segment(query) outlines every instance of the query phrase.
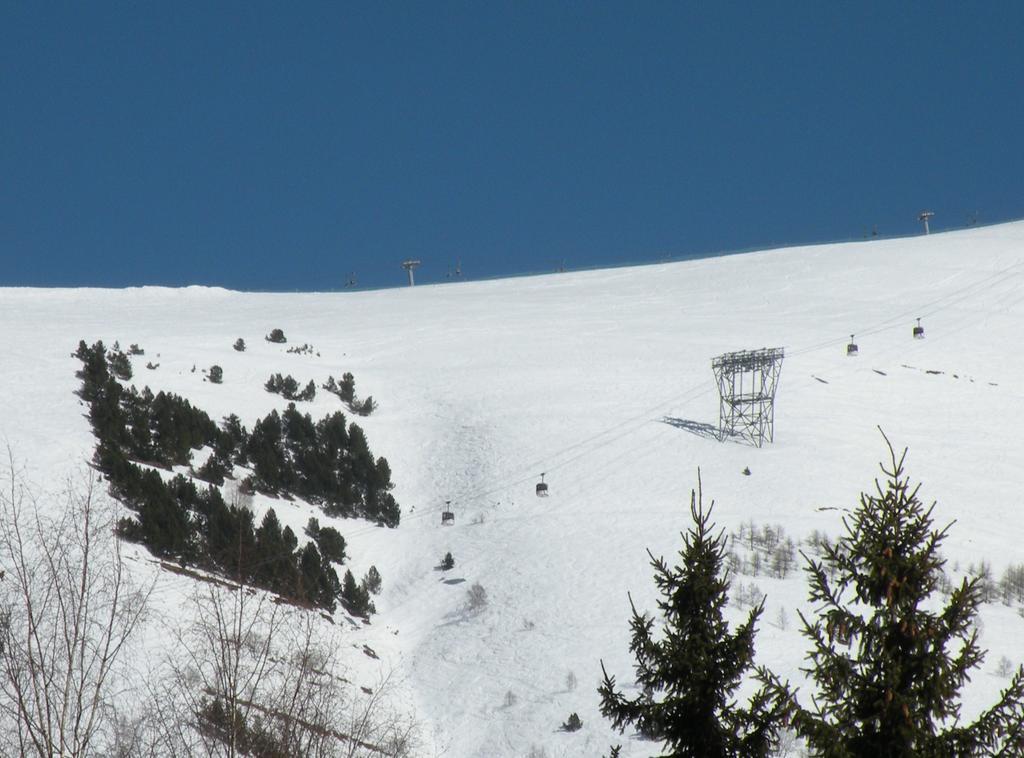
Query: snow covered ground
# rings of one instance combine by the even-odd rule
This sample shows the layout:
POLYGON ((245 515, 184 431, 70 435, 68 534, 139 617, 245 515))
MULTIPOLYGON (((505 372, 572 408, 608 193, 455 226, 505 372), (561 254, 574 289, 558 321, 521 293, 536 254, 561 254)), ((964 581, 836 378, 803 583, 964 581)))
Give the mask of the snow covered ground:
MULTIPOLYGON (((698 466, 718 524, 732 532, 745 523, 779 526, 796 540, 816 530, 839 534, 841 513, 872 485, 885 450, 878 425, 898 447, 909 446, 908 468, 941 524, 957 520, 945 547, 951 569, 988 560, 997 579, 1007 565, 1022 563, 1023 356, 1017 346, 1024 322, 1024 222, 925 237, 797 248, 650 266, 379 291, 320 294, 249 294, 208 288, 100 290, 0 289, 0 435, 32 482, 52 487, 91 457, 94 441, 76 394, 77 340, 138 343, 147 354, 134 360, 135 384, 181 393, 215 418, 234 412, 247 424, 286 402, 262 388, 271 372, 291 373, 302 384, 351 370, 360 396, 372 394, 381 406, 363 424, 373 452, 389 459, 403 516, 398 530, 381 529, 360 521, 339 521, 357 577, 376 564, 385 582, 371 627, 350 630, 355 683, 371 684, 378 670, 394 670, 400 697, 424 723, 424 756, 596 756, 618 741, 629 756, 650 755, 653 745, 613 733, 598 712, 599 659, 624 683, 630 682, 627 591, 641 608, 653 608, 655 592, 645 550, 671 557, 678 550, 698 466), (786 348, 777 401, 775 443, 760 449, 697 435, 701 424, 718 425, 718 400, 709 361, 722 352, 768 346, 786 348), (464 612, 467 587, 482 584, 489 603, 477 613, 464 612), (580 714, 584 729, 570 735, 557 729, 572 711, 580 714), (202 369, 222 365, 224 384, 204 383, 202 369), (439 511, 451 499, 457 523, 442 528, 439 511), (310 342, 320 355, 287 354, 286 347, 310 342), (433 568, 449 550, 457 566, 445 575, 433 568), (262 335, 283 328, 289 345, 270 344, 262 335), (533 495, 541 471, 550 485, 550 498, 533 495), (926 340, 910 338, 916 317, 922 317, 926 340), (851 332, 861 348, 857 358, 844 355, 851 332), (380 662, 361 655, 363 643, 378 651, 380 662), (244 354, 231 349, 238 336, 250 345, 244 354)), ((757 645, 759 660, 797 682, 805 648, 795 616, 807 593, 804 577, 797 571, 785 579, 737 575, 733 589, 755 585, 768 596, 757 645)), ((1008 680, 995 672, 1002 655, 1019 664, 1024 621, 1015 609, 995 604, 985 606, 981 641, 990 653, 965 694, 967 716, 989 704, 1008 680)), ((162 573, 154 599, 164 614, 176 613, 190 580, 162 573)), ((298 531, 316 511, 303 504, 258 499, 298 531)), ((341 408, 338 398, 322 392, 303 408, 317 417, 341 408)), ((138 571, 157 571, 138 554, 138 571)))

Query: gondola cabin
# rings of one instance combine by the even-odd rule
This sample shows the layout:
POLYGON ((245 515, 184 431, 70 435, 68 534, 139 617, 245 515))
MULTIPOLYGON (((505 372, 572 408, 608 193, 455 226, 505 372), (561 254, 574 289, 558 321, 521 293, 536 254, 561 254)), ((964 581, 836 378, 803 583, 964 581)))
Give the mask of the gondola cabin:
POLYGON ((918 317, 916 326, 913 327, 913 339, 924 339, 925 334, 920 322, 922 320, 918 317))
POLYGON ((541 480, 536 486, 536 495, 539 497, 547 497, 549 493, 548 492, 548 484, 544 482, 544 478, 545 474, 541 473, 541 480))
POLYGON ((450 508, 450 501, 446 501, 446 505, 442 512, 441 521, 442 526, 450 525, 454 525, 455 521, 455 517, 454 513, 450 508))
POLYGON ((854 335, 850 334, 851 340, 847 347, 846 352, 847 356, 852 357, 858 355, 858 345, 854 341, 854 335))

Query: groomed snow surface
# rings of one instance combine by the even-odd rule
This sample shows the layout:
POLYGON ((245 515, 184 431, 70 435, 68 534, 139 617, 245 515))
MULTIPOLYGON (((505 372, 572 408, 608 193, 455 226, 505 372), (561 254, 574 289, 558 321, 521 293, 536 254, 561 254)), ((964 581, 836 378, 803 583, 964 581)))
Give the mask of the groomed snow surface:
MULTIPOLYGON (((302 384, 352 371, 359 396, 373 395, 380 408, 362 424, 374 453, 390 461, 403 522, 393 531, 355 520, 334 522, 304 503, 256 498, 259 511, 271 506, 298 533, 311 515, 342 530, 357 577, 376 564, 385 582, 371 626, 346 625, 348 678, 371 686, 380 672, 393 671, 397 698, 421 720, 424 756, 597 756, 621 741, 624 756, 650 756, 658 746, 611 730, 598 712, 599 659, 627 686, 633 677, 628 645, 629 591, 640 609, 653 609, 656 595, 645 550, 673 558, 688 522, 687 502, 699 470, 718 525, 733 533, 743 524, 778 525, 796 541, 816 530, 839 535, 841 514, 872 486, 886 452, 878 425, 898 447, 909 446, 908 469, 927 501, 937 500, 936 524, 956 521, 945 547, 950 570, 988 561, 997 580, 1009 564, 1024 563, 1021 495, 1024 416, 1022 334, 1024 330, 1024 222, 910 239, 806 247, 641 267, 377 291, 316 294, 251 294, 204 288, 0 289, 0 320, 5 348, 0 367, 0 435, 38 489, 56 489, 67 475, 80 475, 95 443, 76 390, 77 340, 140 344, 147 354, 133 360, 135 385, 181 393, 216 419, 234 411, 246 425, 287 401, 262 389, 270 373, 292 374, 302 384), (710 361, 723 351, 778 346, 787 350, 776 401, 776 442, 759 449, 694 433, 718 423, 718 400, 710 361), (476 613, 465 612, 467 587, 482 584, 489 602, 476 613), (202 369, 222 365, 224 384, 205 383, 202 369), (573 711, 584 721, 576 734, 557 729, 573 711), (440 526, 443 501, 452 500, 455 526, 440 526), (320 355, 289 355, 285 348, 309 342, 320 355), (285 330, 287 346, 263 341, 273 327, 285 330), (550 498, 533 495, 540 472, 546 472, 550 498), (446 574, 434 568, 447 550, 457 562, 446 574), (849 333, 856 333, 859 357, 844 354, 849 333), (924 341, 910 338, 917 316, 927 331, 924 341), (381 656, 374 662, 360 652, 365 643, 381 656), (244 353, 231 349, 238 336, 250 346, 244 353)), ((758 660, 797 683, 807 646, 799 632, 796 609, 807 608, 805 578, 798 570, 787 577, 734 576, 733 595, 754 585, 768 597, 756 644, 758 660)), ((1016 609, 995 603, 984 607, 981 640, 989 655, 965 691, 965 717, 992 703, 1009 679, 995 672, 1001 656, 1019 664, 1024 621, 1016 609)), ((153 603, 165 619, 181 613, 191 580, 159 571, 141 550, 130 549, 134 571, 158 577, 153 603)), ((316 418, 343 407, 336 397, 323 392, 302 407, 316 418)), ((728 610, 733 623, 747 612, 735 605, 728 610)), ((161 634, 149 630, 146 644, 160 645, 161 634)))

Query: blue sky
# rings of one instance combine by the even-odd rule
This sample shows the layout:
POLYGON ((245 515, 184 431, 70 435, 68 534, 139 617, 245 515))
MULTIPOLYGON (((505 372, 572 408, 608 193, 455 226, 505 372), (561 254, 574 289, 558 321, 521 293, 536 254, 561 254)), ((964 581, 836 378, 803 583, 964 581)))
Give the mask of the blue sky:
POLYGON ((417 281, 440 281, 457 259, 470 278, 609 265, 804 242, 915 233, 920 209, 934 210, 933 228, 961 228, 975 211, 980 223, 1024 217, 1024 3, 480 3, 1 3, 0 20, 0 285, 98 286, 206 284, 257 290, 341 289, 350 270, 364 286, 400 285, 404 257, 423 260, 417 281))

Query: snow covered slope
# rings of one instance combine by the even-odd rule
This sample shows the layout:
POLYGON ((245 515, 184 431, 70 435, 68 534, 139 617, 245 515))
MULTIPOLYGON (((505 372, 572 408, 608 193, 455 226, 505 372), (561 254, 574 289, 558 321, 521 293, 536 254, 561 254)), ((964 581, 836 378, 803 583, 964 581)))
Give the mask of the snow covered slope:
MULTIPOLYGON (((247 425, 284 401, 261 388, 270 372, 291 373, 302 383, 352 371, 361 395, 373 394, 381 408, 363 421, 372 450, 389 459, 404 517, 398 530, 379 529, 360 521, 340 522, 357 576, 375 563, 385 582, 372 627, 350 632, 355 643, 371 645, 402 682, 400 691, 425 724, 424 754, 455 756, 597 756, 614 742, 625 742, 624 755, 650 755, 651 744, 613 734, 598 713, 599 658, 626 683, 630 678, 627 590, 641 608, 653 608, 654 589, 645 551, 674 555, 699 467, 718 524, 731 532, 744 523, 778 524, 796 540, 816 529, 838 534, 841 512, 871 486, 884 451, 879 424, 898 447, 909 446, 908 472, 938 504, 936 522, 957 521, 945 548, 952 567, 988 560, 997 578, 1009 563, 1021 563, 1024 401, 1019 336, 1024 329, 1024 222, 910 239, 807 247, 642 267, 378 291, 329 294, 247 294, 207 288, 103 290, 1 289, 0 434, 30 478, 42 485, 58 480, 90 458, 94 441, 75 390, 77 361, 69 356, 79 339, 140 344, 147 354, 134 362, 136 384, 181 393, 216 418, 235 411, 247 425), (717 424, 718 402, 709 360, 721 352, 766 346, 786 348, 777 402, 775 443, 760 450, 687 431, 717 424), (293 344, 311 343, 319 355, 293 355, 261 338, 277 326, 293 344), (464 612, 467 587, 483 585, 489 602, 477 614, 464 612), (201 368, 223 366, 223 385, 204 383, 201 368), (557 728, 574 710, 585 726, 572 735, 557 728), (457 524, 442 528, 439 508, 451 499, 457 524), (533 496, 539 473, 546 471, 551 497, 533 496), (444 575, 433 568, 448 550, 457 566, 444 575), (915 317, 922 317, 927 339, 910 339, 915 317), (860 356, 844 355, 850 333, 856 334, 860 356), (231 349, 238 336, 251 346, 242 354, 231 349)), ((798 572, 785 579, 738 575, 737 585, 756 585, 768 598, 757 646, 760 660, 795 680, 806 648, 795 622, 807 590, 798 572)), ((1001 655, 1019 663, 1024 622, 1015 609, 988 605, 981 640, 991 653, 967 691, 967 716, 989 703, 1006 680, 994 673, 1001 655)), ((188 580, 163 575, 158 599, 170 613, 188 580)), ((300 526, 315 512, 299 503, 272 502, 284 522, 300 526)), ((337 398, 322 392, 304 408, 316 417, 341 408, 337 398)))

